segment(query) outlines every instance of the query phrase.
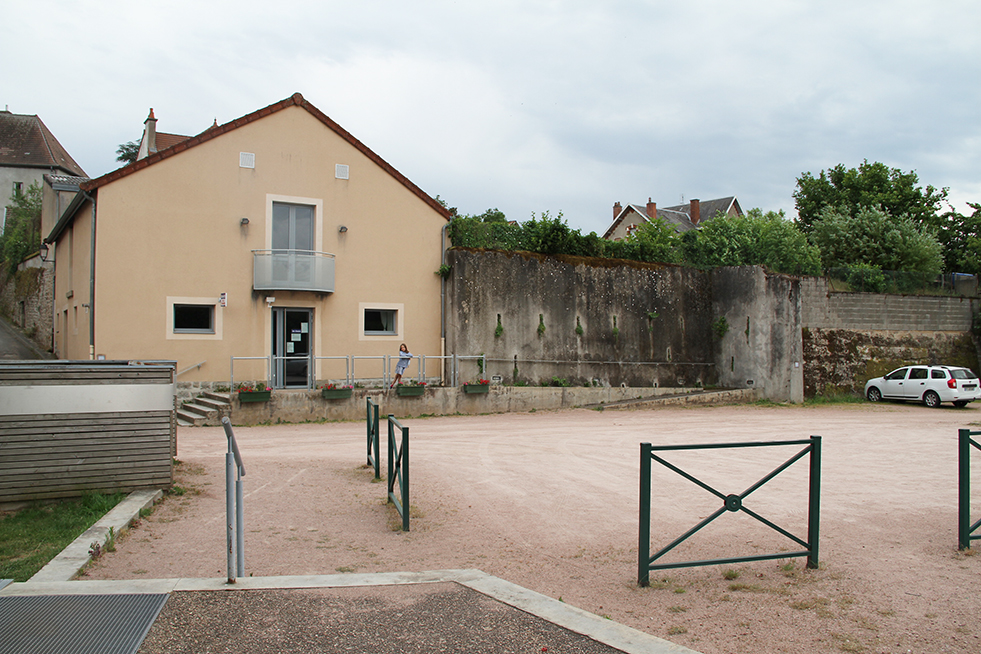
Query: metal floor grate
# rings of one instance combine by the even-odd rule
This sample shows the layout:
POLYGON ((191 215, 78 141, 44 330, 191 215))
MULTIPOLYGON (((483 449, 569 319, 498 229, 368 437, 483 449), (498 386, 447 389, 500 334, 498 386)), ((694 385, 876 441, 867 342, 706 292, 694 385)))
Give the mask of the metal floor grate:
POLYGON ((167 599, 167 594, 120 594, 116 595, 65 595, 0 597, 0 654, 135 654, 167 599))

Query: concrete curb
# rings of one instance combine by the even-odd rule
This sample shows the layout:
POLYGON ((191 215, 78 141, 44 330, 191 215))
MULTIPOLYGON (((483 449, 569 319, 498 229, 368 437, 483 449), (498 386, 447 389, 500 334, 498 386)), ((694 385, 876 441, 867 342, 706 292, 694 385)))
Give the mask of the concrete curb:
POLYGON ((25 583, 48 582, 67 582, 74 578, 91 559, 90 549, 94 543, 104 544, 111 533, 117 537, 130 527, 131 523, 138 518, 141 510, 150 507, 162 497, 162 490, 144 490, 133 492, 75 540, 25 583))
POLYGON ((33 579, 25 583, 13 584, 0 591, 0 596, 24 596, 82 594, 169 593, 177 591, 225 591, 309 588, 335 588, 454 582, 515 608, 629 654, 698 654, 698 652, 596 615, 477 570, 442 570, 415 573, 411 572, 239 578, 235 584, 229 584, 223 579, 102 580, 53 582, 37 582, 33 579))

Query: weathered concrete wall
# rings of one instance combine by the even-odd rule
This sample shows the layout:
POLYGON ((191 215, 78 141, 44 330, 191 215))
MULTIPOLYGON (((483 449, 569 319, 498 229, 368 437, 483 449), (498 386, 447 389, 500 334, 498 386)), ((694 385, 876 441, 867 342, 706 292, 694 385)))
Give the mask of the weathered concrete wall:
POLYGON ((486 394, 465 394, 462 388, 442 387, 427 388, 422 396, 400 397, 393 390, 373 389, 355 389, 350 399, 324 400, 319 391, 277 390, 272 393, 270 401, 258 403, 240 403, 237 394, 232 395, 232 421, 236 426, 269 423, 344 420, 364 420, 366 411, 366 398, 370 397, 379 407, 379 415, 383 418, 390 414, 400 418, 429 415, 485 414, 563 409, 631 400, 670 397, 671 404, 690 404, 725 401, 737 402, 755 400, 757 395, 740 391, 719 396, 709 393, 687 393, 697 389, 661 388, 625 388, 619 387, 591 388, 579 387, 557 388, 491 386, 486 394))
POLYGON ((710 328, 712 313, 710 272, 672 266, 585 258, 453 249, 446 254, 451 270, 447 283, 447 352, 486 354, 489 363, 484 376, 500 375, 504 383, 525 382, 534 386, 557 375, 578 386, 596 379, 605 386, 688 386, 716 384, 714 348, 710 328))
POLYGON ((39 257, 34 257, 20 265, 16 273, 12 274, 5 270, 0 271, 0 311, 14 324, 21 328, 28 337, 43 351, 52 350, 53 292, 53 264, 41 261, 39 257))
POLYGON ((719 331, 712 335, 718 342, 718 376, 720 385, 733 388, 755 387, 761 389, 764 396, 775 401, 802 402, 804 392, 800 319, 801 303, 799 279, 768 272, 758 266, 716 268, 712 273, 713 323, 724 317, 728 330, 720 338, 719 331))

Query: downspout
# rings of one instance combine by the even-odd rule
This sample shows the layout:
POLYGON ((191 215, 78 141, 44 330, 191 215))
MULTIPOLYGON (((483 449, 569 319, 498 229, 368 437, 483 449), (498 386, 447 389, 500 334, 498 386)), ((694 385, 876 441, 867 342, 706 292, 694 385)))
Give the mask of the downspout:
POLYGON ((89 305, 89 360, 95 360, 95 280, 96 256, 95 252, 96 246, 96 198, 83 190, 84 196, 90 200, 92 204, 91 229, 90 258, 90 280, 89 284, 90 288, 89 305))
MULTIPOLYGON (((441 268, 440 272, 441 284, 441 334, 440 343, 441 349, 440 356, 445 358, 446 354, 445 346, 446 330, 446 277, 442 273, 442 266, 446 265, 446 243, 447 231, 452 221, 452 216, 441 229, 441 268)), ((441 382, 445 383, 446 359, 441 357, 441 382)))

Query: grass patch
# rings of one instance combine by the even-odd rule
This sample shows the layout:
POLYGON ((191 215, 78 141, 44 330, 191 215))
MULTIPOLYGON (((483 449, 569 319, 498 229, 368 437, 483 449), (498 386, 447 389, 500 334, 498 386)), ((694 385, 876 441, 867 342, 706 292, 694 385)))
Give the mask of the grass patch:
POLYGON ((813 397, 804 400, 804 406, 821 406, 847 404, 860 404, 868 402, 862 395, 848 392, 841 392, 839 393, 830 393, 813 397))
POLYGON ((740 575, 739 571, 735 569, 728 569, 723 572, 723 578, 727 580, 733 580, 737 579, 740 575))
POLYGON ((52 504, 35 503, 19 511, 0 517, 0 578, 10 578, 17 582, 25 582, 87 529, 125 498, 126 494, 120 493, 109 495, 89 493, 76 500, 67 500, 52 504))
POLYGON ((667 635, 677 635, 684 634, 688 632, 687 628, 682 626, 671 626, 667 631, 667 635))

